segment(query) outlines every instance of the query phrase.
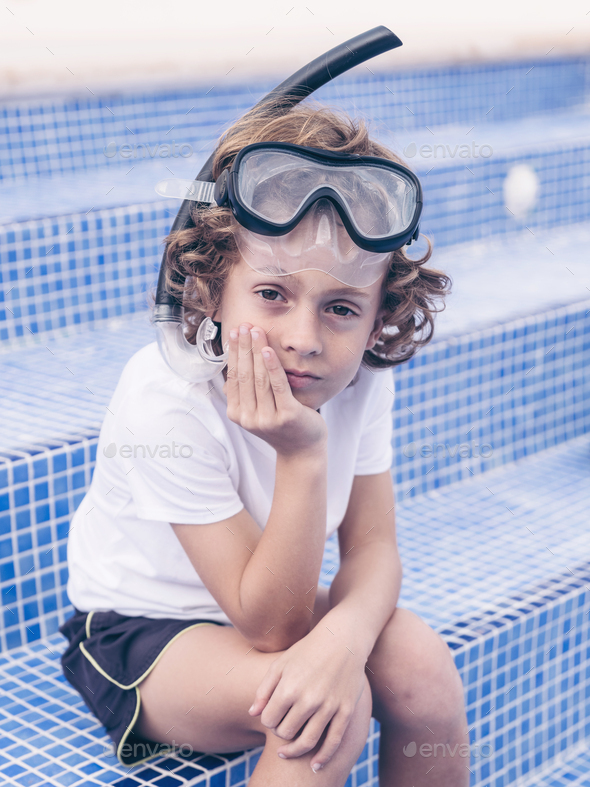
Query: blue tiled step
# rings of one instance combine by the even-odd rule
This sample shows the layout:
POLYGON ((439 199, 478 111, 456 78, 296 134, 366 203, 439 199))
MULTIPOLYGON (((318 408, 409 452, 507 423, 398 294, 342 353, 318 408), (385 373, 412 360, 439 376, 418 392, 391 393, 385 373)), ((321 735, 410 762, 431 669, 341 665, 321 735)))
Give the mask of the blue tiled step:
MULTIPOLYGON (((374 134, 401 156, 424 178, 427 206, 439 200, 434 190, 444 187, 447 203, 451 197, 450 213, 456 213, 451 204, 458 194, 457 171, 500 160, 523 160, 541 171, 556 164, 550 157, 561 151, 563 171, 558 184, 553 184, 548 175, 545 196, 549 197, 554 187, 559 187, 559 204, 551 203, 552 211, 563 208, 569 177, 583 178, 580 159, 588 154, 577 152, 576 173, 569 171, 563 152, 569 149, 586 152, 590 141, 590 114, 585 107, 505 122, 478 122, 471 134, 466 136, 473 124, 465 125, 428 123, 419 129, 407 124, 375 124, 374 134), (447 176, 426 176, 432 168, 453 169, 455 182, 447 176)), ((130 157, 110 159, 98 156, 94 166, 88 169, 81 167, 74 171, 0 181, 0 225, 60 215, 141 203, 159 201, 154 187, 159 180, 173 176, 194 179, 216 141, 212 137, 205 145, 201 139, 191 156, 162 157, 157 154, 156 130, 147 137, 150 153, 145 147, 146 135, 133 138, 129 149, 130 157)), ((211 125, 195 126, 194 120, 187 137, 194 143, 194 136, 212 133, 211 125)), ((174 124, 177 140, 182 132, 171 116, 165 119, 166 131, 174 124)), ((378 115, 392 110, 386 103, 377 108, 378 115)), ((119 146, 130 139, 119 139, 119 146)))
MULTIPOLYGON (((454 650, 455 661, 464 684, 471 748, 471 787, 507 787, 529 777, 534 771, 551 769, 555 759, 590 737, 590 672, 588 668, 588 650, 590 639, 590 564, 574 566, 573 576, 569 571, 538 583, 498 604, 496 609, 491 604, 476 615, 456 621, 454 625, 438 631, 454 650), (459 635, 463 644, 455 651, 453 643, 453 630, 464 632, 459 635)), ((533 778, 525 784, 536 787, 537 781, 533 778)))
MULTIPOLYGON (((287 75, 283 73, 272 79, 250 79, 247 83, 211 88, 210 82, 190 89, 111 95, 91 98, 86 92, 83 98, 55 98, 5 101, 0 108, 0 157, 3 161, 2 176, 6 179, 90 168, 107 162, 102 149, 112 139, 118 144, 142 142, 152 144, 170 142, 172 127, 177 141, 195 143, 200 147, 219 132, 219 124, 229 123, 244 112, 287 75)), ((482 125, 560 111, 584 104, 590 91, 588 57, 546 58, 510 62, 396 69, 392 72, 374 73, 361 66, 318 91, 317 98, 355 113, 359 111, 389 127, 418 129, 453 123, 482 125)))
POLYGON ((135 314, 93 323, 81 330, 67 329, 61 337, 47 337, 33 345, 0 354, 0 388, 4 409, 0 417, 0 458, 3 452, 14 456, 62 436, 72 436, 79 432, 100 428, 108 405, 125 363, 137 351, 156 339, 148 312, 143 310, 135 314))
MULTIPOLYGON (((590 733, 586 716, 590 685, 590 672, 586 667, 590 628, 589 564, 578 563, 590 496, 589 474, 589 441, 586 437, 465 482, 397 504, 398 534, 405 572, 400 604, 416 612, 447 640, 463 681, 470 729, 472 784, 484 787, 508 786, 590 733), (487 485, 497 499, 492 503, 481 494, 487 485), (548 500, 560 508, 559 514, 550 510, 548 500), (512 533, 509 550, 502 539, 512 533), (543 557, 548 545, 554 557, 543 557)), ((21 784, 58 784, 63 771, 70 773, 68 785, 116 783, 131 787, 124 777, 152 782, 165 772, 181 777, 186 773, 199 784, 203 776, 183 768, 199 768, 201 760, 159 760, 129 772, 116 764, 104 733, 63 678, 57 660, 66 642, 58 635, 6 652, 0 659, 0 682, 4 693, 0 705, 0 725, 4 741, 0 756, 0 773, 21 784)), ((355 767, 355 784, 376 784, 379 725, 373 721, 365 752, 355 767)), ((239 786, 255 765, 260 748, 230 759, 224 754, 205 762, 224 771, 241 769, 235 783, 239 786)), ((321 585, 329 584, 338 565, 337 543, 333 537, 327 545, 322 568, 321 585)))
POLYGON ((27 222, 0 227, 0 346, 15 339, 37 341, 41 337, 68 327, 83 326, 90 323, 143 310, 148 304, 146 291, 156 283, 163 248, 162 241, 169 230, 173 219, 168 205, 160 203, 137 205, 27 222))
MULTIPOLYGON (((590 497, 590 438, 589 434, 471 478, 418 496, 406 502, 397 495, 399 542, 404 574, 399 604, 410 606, 434 628, 446 627, 449 639, 448 623, 478 612, 499 609, 506 599, 547 578, 572 570, 588 557, 590 497)), ((453 634, 460 643, 463 630, 459 627, 453 634)))
POLYGON ((463 243, 436 250, 428 264, 443 271, 452 278, 452 291, 446 300, 446 309, 436 316, 435 340, 448 339, 496 326, 588 299, 590 295, 590 255, 586 252, 590 245, 590 221, 558 228, 521 232, 463 243))
POLYGON ((543 769, 539 772, 535 772, 530 776, 519 781, 514 787, 590 787, 590 747, 586 741, 580 746, 576 747, 576 753, 558 758, 560 760, 547 769, 543 769))

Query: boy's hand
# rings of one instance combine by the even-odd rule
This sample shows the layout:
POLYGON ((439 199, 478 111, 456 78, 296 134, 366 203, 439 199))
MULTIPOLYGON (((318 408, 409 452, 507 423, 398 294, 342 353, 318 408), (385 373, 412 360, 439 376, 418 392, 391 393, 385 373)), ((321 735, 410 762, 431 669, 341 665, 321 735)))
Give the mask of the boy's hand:
POLYGON ((287 456, 309 451, 326 443, 327 437, 327 426, 321 415, 311 408, 302 404, 294 397, 285 372, 275 352, 268 346, 266 335, 261 328, 244 323, 248 330, 246 334, 235 328, 230 331, 227 378, 223 387, 228 403, 227 412, 228 418, 267 442, 280 454, 287 456), (252 336, 250 329, 258 336, 252 336), (263 352, 270 356, 264 357, 263 352))
POLYGON ((354 710, 366 684, 364 663, 348 649, 340 637, 334 637, 321 623, 273 661, 256 692, 254 702, 249 712, 252 717, 261 714, 261 723, 286 742, 278 752, 289 758, 299 757, 314 749, 329 723, 328 731, 323 744, 312 760, 312 766, 316 764, 323 766, 332 758, 339 747, 354 710))

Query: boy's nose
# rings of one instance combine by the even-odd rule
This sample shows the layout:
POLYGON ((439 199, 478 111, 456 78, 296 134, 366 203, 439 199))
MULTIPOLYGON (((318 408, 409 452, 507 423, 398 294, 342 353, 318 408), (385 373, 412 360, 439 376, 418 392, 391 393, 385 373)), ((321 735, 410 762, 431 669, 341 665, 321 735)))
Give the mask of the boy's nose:
POLYGON ((326 330, 318 316, 302 302, 292 309, 288 315, 283 316, 281 344, 285 350, 295 350, 300 356, 321 354, 323 344, 323 332, 326 330))

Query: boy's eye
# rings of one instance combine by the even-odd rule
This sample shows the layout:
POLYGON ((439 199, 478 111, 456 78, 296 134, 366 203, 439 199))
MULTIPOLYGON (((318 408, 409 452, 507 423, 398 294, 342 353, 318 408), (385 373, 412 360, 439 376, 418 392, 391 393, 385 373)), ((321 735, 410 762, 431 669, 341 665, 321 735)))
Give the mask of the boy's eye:
POLYGON ((335 310, 340 309, 345 310, 345 312, 349 312, 350 314, 351 315, 340 312, 335 312, 336 314, 340 316, 349 316, 354 314, 354 313, 349 307, 342 305, 336 305, 333 307, 335 310))
POLYGON ((257 293, 263 296, 265 300, 276 300, 276 296, 280 296, 280 293, 274 290, 270 289, 265 289, 257 293), (267 298, 265 294, 269 294, 274 297, 267 298))
MULTIPOLYGON (((334 309, 334 315, 346 318, 355 316, 356 314, 351 308, 342 304, 337 304, 328 308, 334 309), (337 310, 344 310, 342 311, 335 311, 337 310)), ((275 301, 279 298, 283 298, 282 294, 275 290, 271 289, 264 289, 256 292, 257 295, 261 296, 264 300, 275 301)))

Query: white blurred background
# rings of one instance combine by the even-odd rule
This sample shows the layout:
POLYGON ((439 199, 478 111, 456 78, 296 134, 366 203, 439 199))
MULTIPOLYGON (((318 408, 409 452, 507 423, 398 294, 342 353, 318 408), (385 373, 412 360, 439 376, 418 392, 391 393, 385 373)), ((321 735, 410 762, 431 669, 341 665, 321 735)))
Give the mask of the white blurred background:
POLYGON ((531 0, 496 0, 492 3, 476 3, 471 0, 421 0, 405 4, 381 0, 364 0, 355 4, 347 0, 307 0, 308 5, 293 4, 293 0, 257 0, 253 4, 232 0, 209 3, 191 0, 101 0, 9 0, 2 10, 0 30, 0 97, 89 90, 98 92, 122 86, 170 86, 183 84, 244 82, 249 76, 282 76, 334 45, 376 25, 385 24, 404 41, 404 47, 375 59, 370 67, 374 70, 430 63, 455 63, 588 53, 590 46, 590 7, 587 0, 565 0, 541 3, 531 0))

